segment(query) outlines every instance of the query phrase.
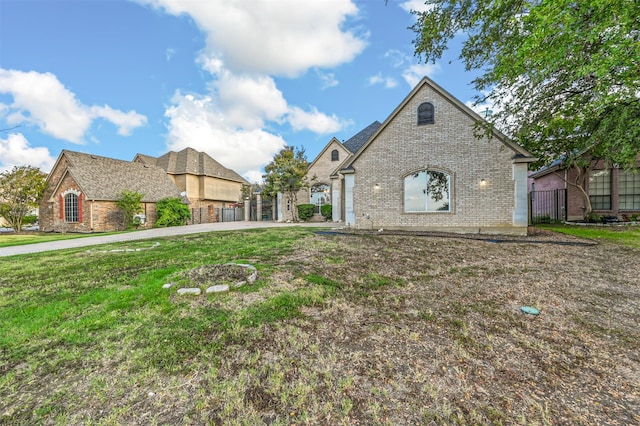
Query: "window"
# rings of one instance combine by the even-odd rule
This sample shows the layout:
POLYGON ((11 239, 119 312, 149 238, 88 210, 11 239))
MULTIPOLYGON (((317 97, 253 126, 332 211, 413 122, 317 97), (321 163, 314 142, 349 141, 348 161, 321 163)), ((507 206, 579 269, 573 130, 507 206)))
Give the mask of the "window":
POLYGON ((640 173, 632 173, 634 172, 620 170, 618 176, 619 210, 640 210, 640 173))
POLYGON ((64 197, 64 218, 65 222, 78 222, 79 214, 78 216, 79 208, 78 199, 79 199, 78 195, 74 193, 67 193, 64 197))
POLYGON ((331 204, 329 193, 330 189, 329 185, 325 184, 317 184, 311 187, 311 192, 310 203, 315 205, 315 213, 321 213, 321 207, 324 205, 331 204))
POLYGON ((404 180, 404 212, 446 212, 450 211, 450 175, 442 172, 424 170, 408 175, 404 180))
POLYGON ((331 161, 339 161, 339 154, 338 150, 333 150, 331 153, 331 161))
POLYGON ((595 171, 591 171, 589 177, 589 194, 591 205, 593 210, 611 210, 611 175, 609 170, 597 170, 595 171))
POLYGON ((434 107, 432 103, 426 102, 421 104, 418 108, 418 125, 434 124, 434 107))

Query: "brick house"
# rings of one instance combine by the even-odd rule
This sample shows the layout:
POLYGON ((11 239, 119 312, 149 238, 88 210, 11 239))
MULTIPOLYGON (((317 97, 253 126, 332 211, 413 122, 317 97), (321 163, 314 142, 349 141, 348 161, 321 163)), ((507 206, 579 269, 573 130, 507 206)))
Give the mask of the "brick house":
MULTIPOLYGON (((583 187, 590 201, 593 212, 602 217, 616 218, 614 220, 628 220, 631 216, 640 214, 640 173, 636 170, 624 170, 617 167, 610 167, 603 161, 595 161, 584 176, 578 177, 578 171, 574 168, 567 168, 562 161, 558 160, 550 165, 530 174, 529 179, 530 196, 540 214, 549 213, 555 219, 565 219, 569 221, 584 221, 586 209, 586 201, 585 194, 574 184, 578 178, 583 178, 583 187), (547 192, 562 191, 560 206, 552 197, 548 206, 542 205, 547 198, 547 192), (553 215, 558 207, 567 211, 559 215, 553 215)), ((640 157, 636 167, 640 169, 640 157)))
POLYGON ((101 232, 122 229, 123 225, 122 212, 117 208, 116 203, 124 189, 143 193, 142 204, 145 221, 144 226, 152 227, 156 219, 156 202, 163 198, 180 197, 180 191, 162 168, 155 166, 104 157, 71 151, 63 150, 57 160, 47 178, 47 187, 40 203, 39 214, 40 230, 46 232, 101 232))
MULTIPOLYGON (((323 149, 309 165, 307 177, 310 186, 309 190, 301 190, 297 196, 299 204, 308 203, 314 204, 316 208, 313 220, 324 220, 319 213, 322 205, 328 204, 332 205, 332 221, 339 221, 344 215, 344 199, 339 194, 338 185, 342 184, 342 177, 338 172, 339 166, 354 155, 358 150, 381 125, 379 121, 375 121, 346 141, 341 143, 337 138, 333 137, 323 149), (334 193, 334 186, 337 192, 334 193)), ((290 203, 282 203, 282 194, 279 194, 279 212, 278 217, 282 220, 288 220, 292 219, 290 203)))
POLYGON ((157 166, 163 169, 174 183, 190 202, 192 217, 203 223, 213 222, 217 221, 215 214, 216 209, 225 207, 242 202, 242 188, 251 184, 234 171, 223 166, 209 155, 191 148, 186 148, 178 152, 171 151, 159 157, 137 154, 133 161, 142 164, 157 166))
MULTIPOLYGON (((377 126, 371 134, 352 155, 347 155, 331 175, 331 200, 335 220, 343 220, 348 226, 358 229, 403 229, 479 233, 526 234, 528 222, 527 181, 528 164, 535 160, 528 152, 497 131, 489 138, 478 139, 474 134, 474 126, 484 119, 425 76, 381 125, 377 126)), ((338 150, 337 141, 332 141, 321 155, 338 150)), ((317 158, 313 163, 326 162, 317 158)))

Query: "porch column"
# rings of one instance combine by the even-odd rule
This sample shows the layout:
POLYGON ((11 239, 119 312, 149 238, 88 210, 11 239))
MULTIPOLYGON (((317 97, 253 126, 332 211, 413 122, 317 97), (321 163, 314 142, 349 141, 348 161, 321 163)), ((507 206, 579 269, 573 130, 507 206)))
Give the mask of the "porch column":
POLYGON ((254 195, 256 195, 256 220, 258 221, 262 221, 262 202, 261 193, 259 192, 255 192, 254 195))
POLYGON ((340 214, 340 208, 341 190, 340 186, 341 182, 337 177, 332 177, 331 185, 332 195, 331 193, 332 213, 332 221, 337 222, 341 219, 340 214))
POLYGON ((355 181, 355 177, 353 172, 344 175, 345 191, 345 221, 346 225, 351 226, 355 226, 355 213, 353 195, 353 190, 355 181))
POLYGON ((244 221, 250 221, 250 211, 251 207, 250 198, 248 197, 245 198, 244 209, 244 221))
POLYGON ((514 207, 512 219, 512 223, 514 227, 528 227, 528 196, 527 192, 528 188, 527 181, 527 175, 528 163, 513 163, 514 197, 514 207))

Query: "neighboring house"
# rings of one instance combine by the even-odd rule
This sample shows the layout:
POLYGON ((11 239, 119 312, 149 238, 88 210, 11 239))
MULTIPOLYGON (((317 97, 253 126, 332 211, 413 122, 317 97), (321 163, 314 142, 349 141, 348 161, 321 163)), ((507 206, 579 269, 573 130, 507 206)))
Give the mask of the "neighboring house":
POLYGON ((360 148, 375 132, 381 125, 379 121, 375 121, 343 143, 334 137, 330 141, 318 155, 309 166, 308 177, 310 181, 310 191, 306 195, 305 202, 316 205, 316 214, 320 213, 321 206, 327 204, 332 205, 332 220, 337 221, 344 217, 344 198, 341 194, 342 176, 338 172, 339 166, 343 164, 357 152, 360 148))
MULTIPOLYGON (((547 216, 557 220, 580 221, 585 219, 586 201, 584 194, 575 184, 578 171, 574 168, 567 168, 562 161, 556 161, 550 165, 530 174, 530 194, 533 210, 532 215, 547 216), (557 214, 557 210, 562 210, 561 214, 557 214)), ((621 220, 628 220, 633 214, 640 214, 640 174, 637 170, 626 171, 616 167, 607 167, 605 162, 599 161, 589 170, 584 182, 584 189, 589 197, 593 212, 600 216, 614 218, 621 220)), ((640 158, 637 165, 640 169, 640 158)))
POLYGON ((214 222, 215 209, 242 202, 242 188, 251 184, 234 171, 223 166, 207 154, 188 147, 178 152, 171 151, 157 158, 137 153, 133 162, 157 166, 165 170, 174 183, 189 200, 193 215, 205 215, 210 217, 204 222, 214 222))
MULTIPOLYGON (((331 174, 331 199, 335 220, 343 220, 348 226, 358 229, 397 229, 481 233, 526 234, 528 222, 527 181, 527 165, 535 160, 528 152, 497 131, 493 132, 492 138, 476 138, 473 127, 484 119, 425 76, 383 123, 375 128, 371 135, 336 167, 331 174)), ((327 151, 338 150, 338 142, 333 139, 311 166, 326 162, 327 151)))
POLYGON ((122 229, 123 225, 122 211, 117 208, 116 203, 119 199, 123 190, 129 190, 143 194, 142 203, 145 226, 153 226, 156 219, 156 202, 164 198, 173 197, 180 197, 180 191, 163 169, 159 167, 71 151, 63 150, 57 160, 47 178, 47 187, 40 203, 39 218, 40 230, 46 232, 101 232, 122 229))

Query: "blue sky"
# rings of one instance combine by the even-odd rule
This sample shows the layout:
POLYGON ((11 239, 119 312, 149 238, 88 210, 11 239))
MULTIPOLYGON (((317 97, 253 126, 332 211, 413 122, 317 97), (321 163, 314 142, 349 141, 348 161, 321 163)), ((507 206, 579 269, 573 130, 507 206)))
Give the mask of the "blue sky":
POLYGON ((425 74, 464 102, 471 103, 474 93, 471 84, 472 77, 457 58, 456 39, 442 61, 426 64, 414 55, 411 9, 422 7, 422 1, 380 0, 234 0, 0 0, 0 130, 0 172, 16 165, 32 165, 48 172, 63 148, 131 161, 137 153, 157 156, 189 146, 206 153, 251 181, 259 181, 263 168, 283 146, 304 147, 310 162, 334 136, 344 141, 377 119, 382 122, 425 74))

